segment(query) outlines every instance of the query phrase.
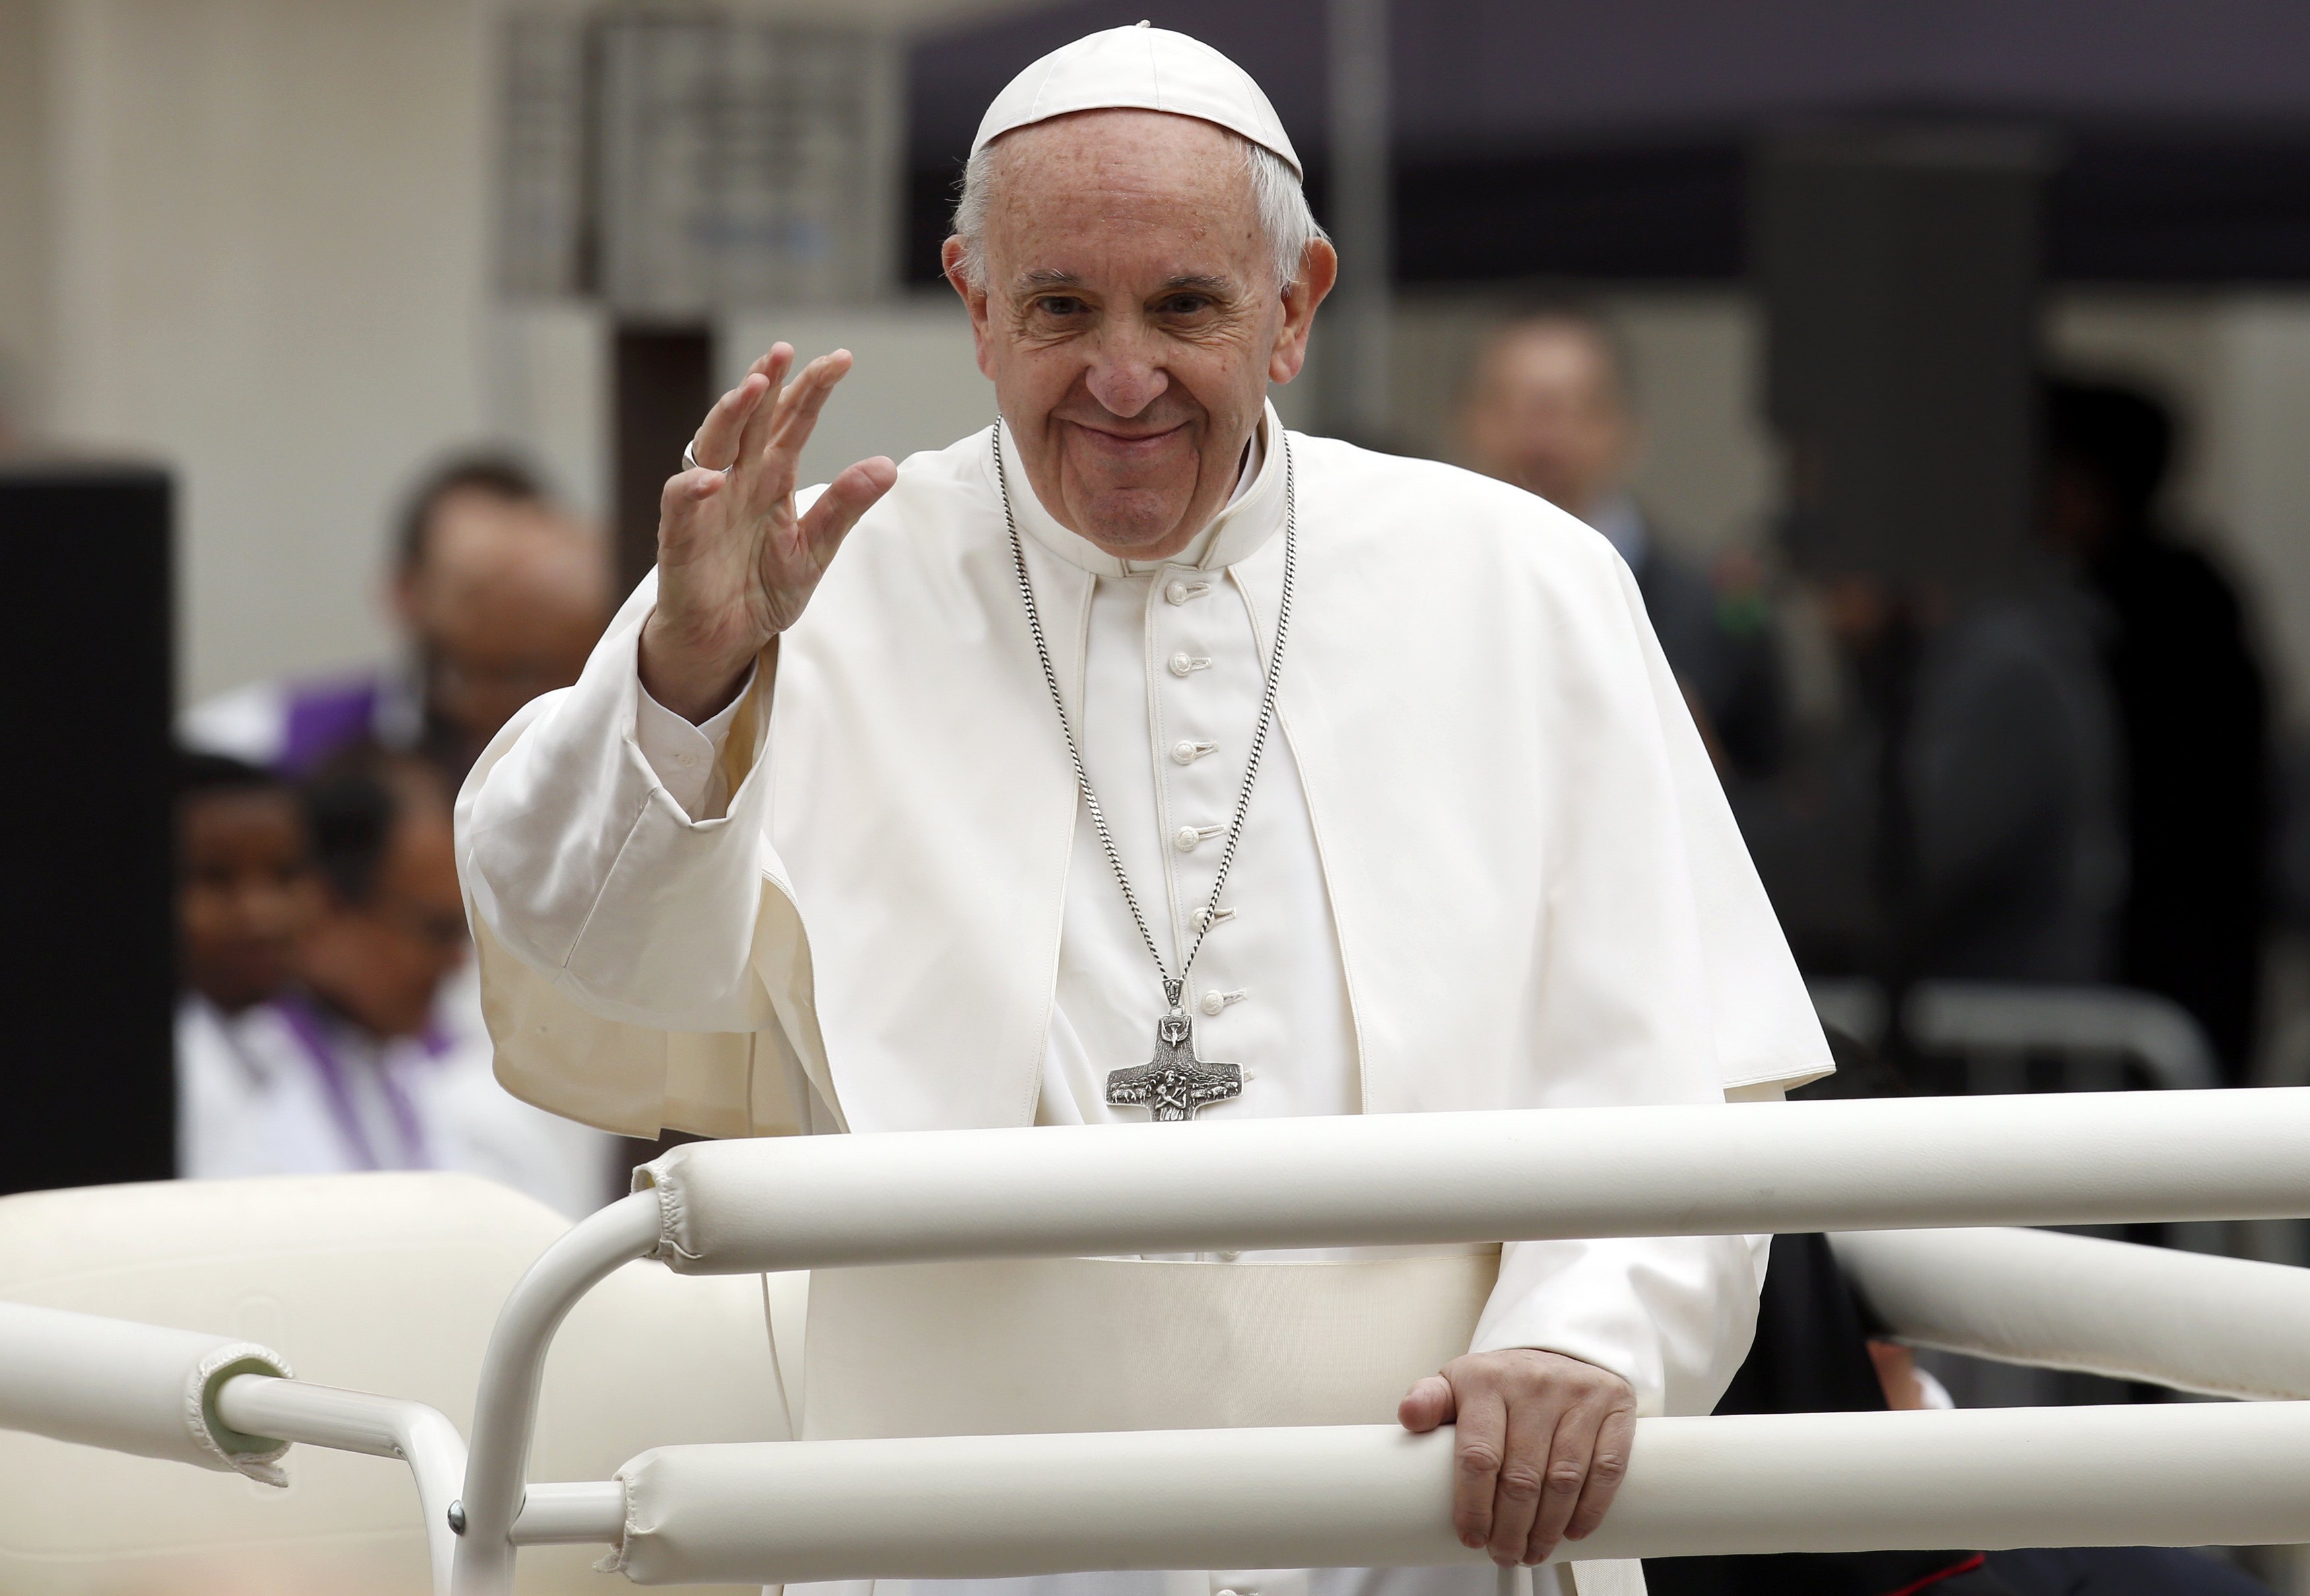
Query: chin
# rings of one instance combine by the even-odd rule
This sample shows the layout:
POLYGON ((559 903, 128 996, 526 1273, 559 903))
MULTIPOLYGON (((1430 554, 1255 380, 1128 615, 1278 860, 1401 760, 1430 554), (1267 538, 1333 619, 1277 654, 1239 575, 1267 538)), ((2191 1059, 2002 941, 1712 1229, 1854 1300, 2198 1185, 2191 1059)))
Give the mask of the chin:
POLYGON ((1123 553, 1158 546, 1177 532, 1186 506, 1170 496, 1149 491, 1126 490, 1099 494, 1085 507, 1080 517, 1084 535, 1109 551, 1123 553))

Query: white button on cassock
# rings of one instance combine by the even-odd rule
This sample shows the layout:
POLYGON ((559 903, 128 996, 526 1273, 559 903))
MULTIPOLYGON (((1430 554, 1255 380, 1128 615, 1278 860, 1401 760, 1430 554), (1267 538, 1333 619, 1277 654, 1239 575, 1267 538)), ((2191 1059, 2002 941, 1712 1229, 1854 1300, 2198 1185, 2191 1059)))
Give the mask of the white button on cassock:
POLYGON ((1211 662, 1208 657, 1193 656, 1182 650, 1172 655, 1168 663, 1168 668, 1175 676, 1185 678, 1197 671, 1210 668, 1211 662))
POLYGON ((1170 752, 1175 762, 1183 766, 1191 764, 1200 758, 1215 750, 1218 744, 1211 742, 1183 739, 1175 743, 1170 752))
POLYGON ((1223 825, 1201 828, 1184 826, 1177 830, 1172 839, 1175 847, 1182 853, 1192 851, 1204 839, 1220 835, 1227 828, 1223 825))

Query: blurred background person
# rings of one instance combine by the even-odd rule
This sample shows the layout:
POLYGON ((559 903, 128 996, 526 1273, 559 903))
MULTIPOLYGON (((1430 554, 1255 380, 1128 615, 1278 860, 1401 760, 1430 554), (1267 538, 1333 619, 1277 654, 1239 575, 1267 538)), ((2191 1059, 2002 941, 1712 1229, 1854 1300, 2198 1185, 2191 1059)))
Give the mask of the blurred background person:
POLYGON ((268 1005, 292 979, 298 943, 319 905, 302 811, 294 789, 274 772, 221 756, 188 752, 179 757, 175 806, 180 994, 175 1020, 179 1171, 189 1173, 206 1160, 206 1147, 240 1110, 252 1048, 262 1048, 261 1033, 278 1022, 268 1005))
POLYGON ((1632 570, 1660 643, 1729 774, 1759 776, 1776 766, 1782 751, 1785 710, 1781 677, 1767 608, 1750 561, 1729 562, 1714 578, 1681 559, 1665 543, 1627 485, 1642 442, 1627 359, 1612 329, 1598 313, 1576 304, 1560 304, 1531 310, 1494 330, 1479 352, 1464 401, 1461 425, 1467 455, 1475 467, 1549 500, 1602 532, 1632 570))
POLYGON ((2049 587, 1961 601, 1931 587, 1914 592, 1875 574, 1846 571, 1823 581, 1824 609, 1847 682, 1849 712, 1768 788, 1735 794, 1737 811, 1763 878, 1807 973, 1979 979, 2071 984, 2105 981, 2113 974, 2116 917, 2124 880, 2116 724, 2085 612, 2071 596, 2049 587))
MULTIPOLYGON (((456 1011, 474 1000, 457 977, 469 958, 465 921, 454 864, 449 786, 424 759, 362 744, 341 751, 309 780, 299 812, 276 782, 248 786, 273 805, 263 846, 244 842, 245 874, 263 862, 298 885, 292 978, 284 982, 276 934, 268 960, 244 955, 234 1025, 213 1028, 180 1056, 180 1174, 195 1178, 386 1169, 454 1169, 488 1176, 572 1215, 591 1211, 610 1195, 613 1139, 517 1102, 494 1081, 490 1046, 474 1019, 456 1011)), ((223 961, 196 873, 184 899, 187 947, 200 941, 209 964, 223 961)))
POLYGON ((2254 1037, 2265 917, 2263 885, 2270 822, 2269 696, 2236 587, 2211 557, 2176 538, 2165 518, 2162 497, 2177 444, 2171 408, 2142 388, 2120 383, 2060 378, 2047 384, 2043 514, 2045 538, 2071 559, 2106 610, 2102 648, 2123 742, 2128 882, 2118 921, 2116 976, 2125 984, 2173 997, 2204 1028, 2230 1080, 2243 1080, 2254 1037))
POLYGON ((337 750, 360 740, 426 756, 457 778, 512 714, 534 697, 573 682, 609 616, 608 558, 598 534, 556 503, 527 468, 508 458, 477 455, 452 461, 430 473, 411 495, 396 536, 390 592, 393 617, 405 641, 403 659, 351 676, 260 682, 213 698, 187 712, 182 734, 192 744, 295 774, 309 772, 337 750))

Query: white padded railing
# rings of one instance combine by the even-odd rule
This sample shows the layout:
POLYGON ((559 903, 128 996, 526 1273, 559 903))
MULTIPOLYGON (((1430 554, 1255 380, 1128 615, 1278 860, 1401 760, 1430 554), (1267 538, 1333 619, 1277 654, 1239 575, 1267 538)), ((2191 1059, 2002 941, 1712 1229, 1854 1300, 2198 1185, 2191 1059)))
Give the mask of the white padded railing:
POLYGON ((0 1428, 28 1431, 115 1451, 267 1479, 282 1448, 280 1438, 255 1439, 265 1432, 239 1433, 216 1407, 216 1392, 232 1376, 254 1372, 278 1378, 290 1371, 279 1355, 253 1342, 30 1305, 0 1302, 0 1355, 7 1377, 0 1382, 0 1428))
MULTIPOLYGON (((626 1260, 648 1255, 686 1272, 741 1272, 939 1259, 1482 1240, 2287 1217, 2310 1210, 2310 1090, 2099 1095, 1540 1111, 919 1133, 690 1143, 637 1174, 646 1188, 571 1231, 515 1291, 485 1358, 456 1566, 459 1596, 496 1596, 509 1586, 534 1392, 552 1327, 585 1288, 626 1260)), ((1376 1475, 1350 1497, 1372 1512, 1394 1483, 1376 1475)), ((1227 1431, 1198 1442, 1221 1456, 1257 1432, 1227 1431)), ((1290 1566, 1279 1555, 1161 1566, 1290 1566)), ((803 1444, 770 1466, 806 1466, 818 1444, 803 1444)), ((625 1536, 629 1557, 649 1527, 635 1517, 625 1536)), ((2296 1527, 2310 1537, 2310 1505, 2296 1527)))
MULTIPOLYGON (((1418 1566, 1481 1561, 1452 1535, 1453 1453, 1448 1431, 1414 1437, 1389 1426, 942 1438, 664 1448, 622 1469, 631 1505, 619 1561, 630 1579, 647 1584, 916 1577, 986 1577, 1093 1569, 1418 1566)), ((2293 1542, 2310 1533, 2310 1407, 2290 1402, 1639 1419, 1627 1479, 1603 1528, 1564 1554, 1573 1558, 2055 1545, 2242 1545, 2293 1542)))
MULTIPOLYGON (((532 1418, 547 1346, 572 1305, 622 1262, 651 1256, 685 1272, 734 1272, 915 1260, 1559 1236, 1721 1234, 2288 1217, 2310 1214, 2310 1089, 1524 1112, 693 1143, 647 1167, 645 1188, 578 1225, 543 1253, 505 1304, 484 1360, 469 1457, 430 1409, 251 1375, 196 1387, 229 1429, 408 1458, 417 1471, 438 1560, 457 1596, 502 1596, 522 1544, 604 1542, 638 1583, 1020 1574, 1093 1568, 1405 1565, 1469 1558, 1449 1532, 1450 1439, 1361 1427, 666 1447, 634 1458, 614 1480, 525 1485, 532 1418)), ((1645 1419, 1617 1508, 1583 1558, 1729 1551, 2310 1540, 2310 1403, 1645 1419)), ((1884 1235, 1838 1239, 1864 1288, 1904 1334, 2019 1359, 2120 1360, 2129 1372, 2201 1389, 2294 1395, 2310 1382, 2297 1340, 2306 1297, 2297 1272, 2216 1260, 2156 1260, 2073 1238, 1884 1235), (2213 1319, 2167 1300, 2126 1323, 2129 1302, 2188 1292, 2217 1305, 2213 1319)), ((143 1352, 80 1356, 40 1326, 0 1314, 0 1422, 99 1444, 184 1455, 155 1392, 172 1392, 180 1429, 186 1372, 217 1354, 211 1337, 170 1343, 162 1379, 143 1352), (14 1345, 48 1346, 67 1378, 46 1397, 29 1392, 14 1345), (135 1415, 106 1430, 115 1383, 144 1391, 135 1415)), ((124 1327, 145 1349, 181 1333, 124 1327)))
POLYGON ((2002 1228, 1871 1232, 1830 1236, 1841 1269, 1877 1316, 1903 1341, 2019 1365, 2142 1381, 2205 1395, 2255 1400, 2310 1400, 2310 1270, 2036 1230, 2002 1228))

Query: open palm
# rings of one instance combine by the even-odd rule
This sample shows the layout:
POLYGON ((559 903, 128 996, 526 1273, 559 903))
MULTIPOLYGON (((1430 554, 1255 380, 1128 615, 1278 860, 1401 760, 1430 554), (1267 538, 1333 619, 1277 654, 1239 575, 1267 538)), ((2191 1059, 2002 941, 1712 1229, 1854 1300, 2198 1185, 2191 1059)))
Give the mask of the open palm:
POLYGON ((640 638, 642 682, 657 701, 693 720, 703 720, 729 701, 759 652, 798 619, 847 533, 896 480, 896 465, 881 456, 855 463, 838 474, 806 514, 794 506, 800 456, 826 400, 853 362, 847 350, 819 357, 786 383, 795 351, 782 342, 756 361, 740 385, 719 398, 697 432, 690 453, 698 466, 668 479, 660 501, 657 604, 640 638))

